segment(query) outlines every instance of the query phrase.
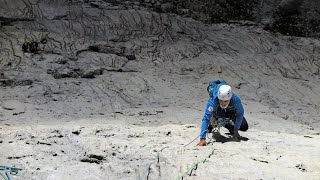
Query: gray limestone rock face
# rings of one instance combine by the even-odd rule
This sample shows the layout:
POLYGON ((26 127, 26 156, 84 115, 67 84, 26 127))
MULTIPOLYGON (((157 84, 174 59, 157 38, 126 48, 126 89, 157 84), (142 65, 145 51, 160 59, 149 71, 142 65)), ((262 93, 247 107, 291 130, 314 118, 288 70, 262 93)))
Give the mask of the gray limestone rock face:
POLYGON ((2 109, 6 111, 5 113, 11 113, 13 115, 18 115, 24 113, 26 111, 26 107, 25 104, 19 101, 15 100, 8 100, 10 101, 6 101, 2 102, 2 106, 1 104, 2 109))
POLYGON ((319 42, 315 39, 305 39, 292 36, 281 36, 273 31, 289 35, 317 37, 319 22, 318 8, 320 4, 316 1, 278 0, 268 0, 232 1, 226 0, 204 1, 173 1, 169 0, 155 1, 57 1, 53 0, 35 1, 5 0, 0 2, 0 72, 1 101, 16 100, 28 103, 33 111, 39 109, 47 113, 39 113, 39 116, 51 116, 60 118, 64 116, 85 117, 94 114, 105 114, 125 111, 129 109, 141 107, 184 106, 204 98, 205 90, 203 86, 215 78, 224 77, 232 84, 241 84, 241 92, 245 98, 261 102, 273 109, 281 116, 296 119, 316 119, 318 99, 317 93, 317 79, 319 75, 319 42), (286 90, 294 81, 299 81, 295 88, 312 95, 305 97, 302 92, 297 96, 294 90, 286 90), (309 108, 315 109, 313 114, 303 113, 309 108), (31 43, 25 51, 22 47, 24 43, 31 43), (280 87, 274 79, 280 79, 280 87), (282 92, 275 95, 269 92, 282 92), (33 47, 32 40, 37 46, 33 47), (300 114, 306 117, 301 118, 300 114))
POLYGON ((199 126, 209 97, 206 89, 210 81, 223 78, 240 97, 245 109, 245 114, 251 129, 245 133, 249 138, 248 142, 219 144, 219 152, 207 163, 216 163, 208 169, 205 164, 197 170, 197 179, 206 179, 208 174, 219 174, 216 179, 224 179, 231 169, 236 170, 231 178, 251 178, 252 168, 245 172, 238 164, 246 161, 246 167, 253 167, 256 172, 252 179, 287 179, 310 178, 320 170, 315 157, 319 157, 318 139, 320 124, 320 60, 319 28, 319 1, 284 0, 144 0, 0 0, 0 158, 3 165, 21 166, 24 170, 13 179, 137 179, 144 170, 148 179, 172 179, 193 162, 203 158, 194 153, 205 154, 208 149, 189 146, 185 149, 181 147, 199 133, 199 126), (307 128, 317 130, 316 134, 305 137, 291 133, 305 133, 307 128), (246 151, 253 151, 254 155, 247 156, 246 151), (268 164, 257 168, 257 163, 268 164), (221 167, 222 172, 217 173, 216 169, 221 167), (156 163, 147 168, 151 161, 156 163), (279 174, 278 167, 284 172, 279 174), (270 170, 263 173, 265 167, 270 170), (162 151, 161 155, 153 156, 162 151))

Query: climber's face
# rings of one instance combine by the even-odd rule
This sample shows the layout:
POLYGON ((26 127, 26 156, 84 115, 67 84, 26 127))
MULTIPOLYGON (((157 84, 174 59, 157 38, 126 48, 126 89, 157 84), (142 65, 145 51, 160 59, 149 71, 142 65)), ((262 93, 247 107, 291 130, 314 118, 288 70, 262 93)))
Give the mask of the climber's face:
POLYGON ((224 109, 227 108, 228 104, 229 106, 230 100, 219 100, 220 107, 224 109))

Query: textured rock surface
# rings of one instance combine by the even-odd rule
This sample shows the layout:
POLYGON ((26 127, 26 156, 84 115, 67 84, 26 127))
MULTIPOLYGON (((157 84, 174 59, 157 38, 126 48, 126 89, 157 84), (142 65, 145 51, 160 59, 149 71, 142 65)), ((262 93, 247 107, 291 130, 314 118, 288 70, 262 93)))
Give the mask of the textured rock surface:
MULTIPOLYGON (((318 139, 320 123, 319 119, 320 65, 320 43, 318 39, 287 36, 271 32, 266 29, 299 36, 318 36, 318 3, 314 1, 248 1, 242 4, 238 1, 219 1, 219 5, 211 3, 202 4, 197 1, 142 1, 44 0, 40 1, 2 0, 0 4, 0 120, 1 158, 8 164, 20 164, 26 169, 20 177, 30 179, 44 178, 57 179, 67 176, 71 179, 82 169, 80 177, 102 179, 111 173, 113 179, 135 178, 144 171, 145 165, 152 160, 151 153, 162 148, 167 144, 171 146, 171 150, 163 153, 166 159, 160 163, 173 163, 160 166, 174 170, 174 175, 187 169, 187 160, 176 143, 185 143, 198 135, 198 128, 171 127, 166 124, 200 124, 204 106, 208 98, 206 88, 211 79, 224 78, 241 97, 252 131, 248 132, 249 140, 245 149, 242 143, 230 142, 219 157, 222 161, 224 153, 233 158, 231 163, 240 158, 242 162, 251 162, 244 167, 256 167, 255 172, 266 169, 265 173, 255 174, 254 179, 263 178, 291 179, 295 177, 315 178, 319 174, 318 155, 318 139), (25 41, 32 39, 38 41, 45 40, 37 54, 23 53, 21 46, 25 41), (311 138, 286 134, 276 137, 281 133, 314 133, 311 138), (293 175, 272 174, 278 168, 293 175), (243 153, 250 151, 252 146, 256 149, 250 157, 243 153), (307 157, 300 150, 302 146, 309 153, 307 157), (38 124, 53 124, 58 127, 42 126, 38 124), (274 164, 268 170, 265 161, 274 164), (71 167, 72 175, 64 170, 71 167), (276 148, 267 151, 270 145, 276 148), (127 152, 126 145, 132 143, 127 152), (277 161, 278 156, 286 157, 277 161)), ((238 171, 233 177, 250 178, 251 172, 242 173, 240 164, 229 164, 226 160, 220 163, 238 171)), ((158 174, 172 172, 168 170, 160 171, 153 164, 151 177, 159 178, 158 174)), ((194 154, 196 149, 191 148, 184 151, 196 161, 194 154)), ((199 172, 199 177, 209 177, 203 167, 199 172)), ((222 172, 217 178, 227 178, 222 172)), ((202 148, 201 153, 207 153, 202 148)))
MULTIPOLYGON (((39 106, 51 116, 57 117, 68 116, 89 116, 93 114, 117 112, 146 105, 153 107, 188 104, 204 97, 203 91, 193 92, 194 88, 205 89, 209 81, 220 76, 235 85, 241 83, 241 93, 246 99, 262 102, 283 117, 310 123, 309 118, 317 124, 319 99, 317 94, 318 90, 320 48, 317 40, 278 36, 267 32, 256 26, 243 26, 222 24, 214 25, 206 25, 194 20, 173 14, 159 13, 150 10, 148 5, 157 4, 152 2, 136 3, 131 2, 83 1, 33 1, 23 2, 17 1, 3 1, 1 5, 1 16, 3 21, 0 34, 2 90, 1 100, 14 99, 30 104, 29 109, 34 110, 39 106), (41 44, 41 50, 38 54, 22 53, 21 44, 27 39, 39 40, 46 39, 46 44, 41 44), (305 113, 309 108, 313 109, 311 113, 305 113), (197 75, 189 76, 190 72, 197 75), (177 83, 182 79, 183 84, 177 83), (82 106, 79 102, 87 105, 82 106)), ((290 2, 281 2, 284 8, 290 2)), ((41 112, 40 117, 46 115, 41 112)))

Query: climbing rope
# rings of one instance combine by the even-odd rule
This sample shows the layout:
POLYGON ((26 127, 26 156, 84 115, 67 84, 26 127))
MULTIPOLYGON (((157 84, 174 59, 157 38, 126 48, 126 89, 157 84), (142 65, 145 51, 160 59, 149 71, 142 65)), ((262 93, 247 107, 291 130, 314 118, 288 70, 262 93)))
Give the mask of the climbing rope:
POLYGON ((0 173, 1 177, 5 180, 11 180, 9 175, 8 172, 11 174, 16 174, 21 170, 23 169, 12 167, 4 166, 0 166, 0 173), (1 171, 5 171, 6 172, 1 172, 1 171))
POLYGON ((186 171, 182 173, 178 176, 174 178, 176 180, 183 179, 183 177, 187 176, 191 176, 193 171, 193 170, 197 170, 198 167, 200 163, 205 163, 207 159, 208 159, 214 154, 214 150, 216 149, 212 148, 209 154, 202 160, 198 161, 194 163, 190 166, 188 167, 186 171))
MULTIPOLYGON (((190 144, 200 137, 200 135, 197 136, 197 137, 187 144, 182 147, 184 147, 188 146, 190 144)), ((207 132, 207 130, 203 131, 199 134, 201 134, 207 132)))
MULTIPOLYGON (((192 172, 192 171, 197 169, 199 164, 202 163, 203 163, 214 154, 214 149, 213 147, 209 154, 204 159, 192 164, 191 166, 187 168, 187 170, 175 178, 175 180, 182 179, 186 176, 188 175, 191 176, 192 172)), ((219 118, 215 121, 212 121, 210 122, 213 127, 212 133, 215 132, 220 132, 220 127, 224 126, 231 121, 227 118, 219 118)), ((145 169, 143 175, 138 179, 142 180, 147 174, 147 180, 150 172, 150 168, 152 164, 157 163, 159 163, 159 159, 160 153, 163 149, 168 148, 168 146, 163 148, 159 151, 157 151, 157 154, 155 160, 148 164, 145 169)), ((206 133, 207 131, 208 130, 204 130, 195 138, 187 144, 182 147, 184 147, 188 146, 190 144, 200 137, 200 136, 202 133, 206 133)), ((208 137, 208 133, 207 132, 207 137, 208 137)))
MULTIPOLYGON (((228 118, 219 118, 215 121, 211 120, 213 121, 210 122, 213 128, 212 133, 215 132, 220 132, 220 128, 224 126, 230 122, 231 120, 228 118)), ((199 134, 197 137, 192 140, 192 141, 185 145, 183 146, 185 147, 192 143, 193 142, 201 136, 199 134)), ((207 130, 205 130, 200 133, 201 134, 207 132, 207 130)), ((208 132, 207 134, 207 138, 209 139, 211 138, 208 138, 208 132)))
POLYGON ((157 152, 156 158, 153 160, 155 161, 153 161, 146 166, 146 168, 143 173, 142 176, 141 175, 139 179, 142 180, 147 174, 147 180, 148 180, 149 172, 150 174, 150 169, 151 165, 155 163, 159 163, 160 159, 160 152, 161 152, 166 148, 170 148, 167 146, 158 151, 157 152))
MULTIPOLYGON (((186 171, 180 174, 179 176, 175 177, 175 180, 183 179, 183 177, 187 176, 191 176, 193 171, 193 170, 197 170, 198 167, 200 163, 205 163, 207 159, 211 157, 214 153, 215 148, 212 148, 209 154, 202 160, 198 161, 194 163, 190 166, 188 167, 186 171)), ((213 120, 210 122, 213 128, 211 133, 218 132, 220 133, 220 128, 224 126, 230 122, 231 120, 228 118, 219 118, 215 121, 213 120)), ((197 139, 200 135, 193 140, 191 142, 184 146, 185 147, 197 139)), ((207 131, 206 129, 205 131, 201 132, 201 134, 207 131)), ((207 132, 207 136, 208 138, 208 134, 207 132)))

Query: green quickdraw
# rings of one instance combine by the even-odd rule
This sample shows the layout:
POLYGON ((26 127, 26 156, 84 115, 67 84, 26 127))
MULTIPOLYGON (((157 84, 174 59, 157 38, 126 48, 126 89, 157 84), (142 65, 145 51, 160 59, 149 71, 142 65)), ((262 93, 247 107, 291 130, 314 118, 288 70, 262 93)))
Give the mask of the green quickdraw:
POLYGON ((211 120, 211 124, 213 128, 212 132, 220 132, 220 128, 225 126, 226 124, 230 123, 231 119, 227 118, 218 118, 217 120, 213 119, 211 120))

